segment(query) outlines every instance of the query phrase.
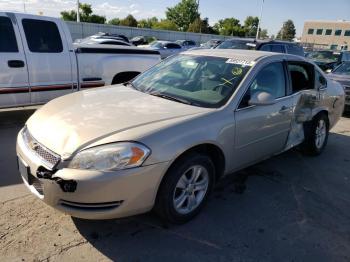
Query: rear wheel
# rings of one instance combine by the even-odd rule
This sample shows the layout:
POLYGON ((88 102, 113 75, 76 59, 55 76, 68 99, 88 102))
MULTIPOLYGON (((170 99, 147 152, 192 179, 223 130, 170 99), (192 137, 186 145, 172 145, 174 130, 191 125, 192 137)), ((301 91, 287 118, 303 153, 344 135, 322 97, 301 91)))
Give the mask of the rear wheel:
POLYGON ((175 163, 170 169, 166 175, 160 187, 156 202, 155 210, 161 217, 169 222, 178 224, 185 223, 197 215, 207 200, 208 195, 212 187, 215 170, 214 166, 211 160, 208 156, 197 154, 190 154, 175 163))
POLYGON ((314 119, 310 122, 305 124, 304 129, 305 139, 301 147, 304 153, 311 155, 317 155, 321 154, 327 144, 329 131, 329 123, 328 118, 326 114, 322 113, 314 117, 314 119))

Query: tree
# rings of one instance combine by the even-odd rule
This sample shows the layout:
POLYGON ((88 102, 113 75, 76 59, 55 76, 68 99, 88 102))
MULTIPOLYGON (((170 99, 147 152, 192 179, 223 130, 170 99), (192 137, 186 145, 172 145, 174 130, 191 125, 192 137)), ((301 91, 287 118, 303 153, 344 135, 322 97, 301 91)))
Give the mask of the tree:
POLYGON ((221 35, 241 36, 243 36, 245 35, 245 31, 243 27, 241 25, 239 20, 233 17, 231 18, 227 18, 219 20, 214 26, 214 29, 221 35))
POLYGON ((259 18, 257 17, 249 16, 245 19, 244 24, 245 35, 249 37, 255 37, 256 35, 258 25, 259 21, 259 18))
POLYGON ((120 21, 120 25, 125 26, 133 27, 137 27, 138 23, 136 19, 130 14, 129 15, 120 21))
POLYGON ((262 39, 267 38, 268 38, 268 33, 267 29, 262 29, 264 30, 261 30, 259 34, 260 38, 264 38, 262 39))
POLYGON ((292 40, 295 38, 296 32, 295 26, 292 20, 291 21, 290 19, 285 22, 284 22, 282 27, 280 31, 278 33, 276 38, 278 39, 291 41, 292 40))
POLYGON ((163 30, 167 30, 178 31, 178 29, 177 25, 173 22, 167 19, 162 19, 162 20, 155 24, 154 24, 152 28, 155 29, 163 30))
MULTIPOLYGON (((106 22, 106 18, 103 16, 101 16, 94 14, 92 8, 90 4, 83 4, 79 3, 79 7, 80 19, 81 22, 87 22, 94 23, 103 24, 106 22)), ((75 10, 71 10, 69 11, 62 11, 61 14, 62 19, 66 21, 76 21, 77 19, 77 14, 75 10)))
POLYGON ((180 0, 182 1, 173 7, 168 7, 166 12, 166 16, 167 20, 172 21, 179 29, 183 31, 187 31, 191 23, 193 23, 196 19, 200 17, 199 13, 198 12, 198 5, 196 0, 180 0))
POLYGON ((151 17, 153 18, 143 19, 142 19, 138 21, 138 25, 137 26, 141 28, 151 28, 156 24, 158 23, 158 18, 156 17, 151 17))
POLYGON ((194 22, 193 22, 189 25, 188 32, 202 33, 209 34, 213 34, 217 32, 209 25, 209 21, 208 18, 201 19, 199 16, 198 18, 196 18, 194 22))
POLYGON ((114 18, 110 20, 109 19, 108 24, 113 25, 120 25, 120 19, 118 18, 114 18))

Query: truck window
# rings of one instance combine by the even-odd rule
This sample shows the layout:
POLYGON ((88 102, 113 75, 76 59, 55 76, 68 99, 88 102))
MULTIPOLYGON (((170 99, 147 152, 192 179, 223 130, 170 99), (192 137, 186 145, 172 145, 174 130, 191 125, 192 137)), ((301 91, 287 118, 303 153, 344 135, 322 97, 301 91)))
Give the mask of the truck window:
POLYGON ((41 53, 59 53, 63 51, 63 46, 59 31, 56 24, 50 21, 37 20, 33 19, 23 19, 22 22, 23 27, 27 41, 29 50, 32 52, 41 53))
POLYGON ((288 44, 286 45, 287 49, 287 53, 295 55, 304 56, 304 52, 302 47, 294 44, 288 44))
POLYGON ((18 52, 18 47, 15 34, 11 20, 7 17, 0 16, 0 52, 18 52))

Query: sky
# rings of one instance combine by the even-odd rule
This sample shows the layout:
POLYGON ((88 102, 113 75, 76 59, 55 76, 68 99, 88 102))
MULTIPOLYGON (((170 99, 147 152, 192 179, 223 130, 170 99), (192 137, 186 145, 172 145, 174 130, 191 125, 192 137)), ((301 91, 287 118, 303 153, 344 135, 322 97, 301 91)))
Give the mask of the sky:
MULTIPOLYGON (((297 30, 297 36, 301 36, 304 21, 311 20, 350 20, 350 0, 265 0, 262 22, 262 28, 267 29, 269 34, 277 34, 284 21, 291 18, 294 22, 297 30)), ((106 16, 108 20, 115 17, 122 18, 129 14, 133 15, 138 19, 156 16, 164 19, 166 8, 173 6, 181 0, 79 0, 83 3, 90 3, 95 13, 106 16)), ((242 23, 248 15, 259 16, 261 4, 262 0, 200 0, 200 4, 199 11, 202 17, 208 17, 211 25, 221 19, 228 17, 234 17, 239 19, 242 23)), ((23 12, 25 3, 26 13, 37 14, 41 12, 45 15, 50 16, 59 17, 61 11, 75 9, 76 0, 0 0, 0 11, 18 11, 23 12)))

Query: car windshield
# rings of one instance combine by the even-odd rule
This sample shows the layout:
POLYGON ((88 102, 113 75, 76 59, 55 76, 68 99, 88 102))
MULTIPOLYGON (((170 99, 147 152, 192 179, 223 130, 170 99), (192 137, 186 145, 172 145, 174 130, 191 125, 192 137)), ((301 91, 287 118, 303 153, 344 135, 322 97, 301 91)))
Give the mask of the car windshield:
MULTIPOLYGON (((254 46, 248 44, 251 43, 247 41, 235 40, 227 40, 218 45, 216 48, 221 49, 238 49, 253 50, 255 49, 254 46)), ((252 42, 251 44, 253 44, 252 42)))
POLYGON ((155 41, 149 44, 151 45, 149 46, 159 48, 163 47, 163 44, 160 42, 155 41))
POLYGON ((316 51, 308 54, 307 57, 314 60, 326 60, 337 61, 339 56, 340 55, 331 51, 316 51))
POLYGON ((350 62, 347 62, 343 63, 334 70, 333 73, 338 74, 346 75, 350 75, 350 62))
POLYGON ((231 96, 239 84, 250 68, 249 62, 244 63, 240 60, 215 57, 188 55, 176 55, 165 60, 139 76, 131 83, 135 89, 143 92, 184 103, 197 106, 213 108, 222 106, 231 96))

